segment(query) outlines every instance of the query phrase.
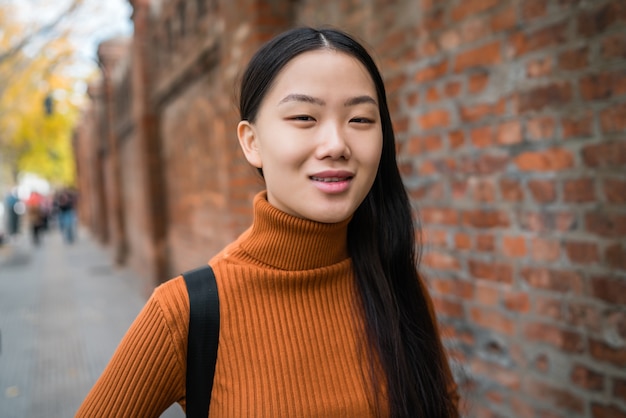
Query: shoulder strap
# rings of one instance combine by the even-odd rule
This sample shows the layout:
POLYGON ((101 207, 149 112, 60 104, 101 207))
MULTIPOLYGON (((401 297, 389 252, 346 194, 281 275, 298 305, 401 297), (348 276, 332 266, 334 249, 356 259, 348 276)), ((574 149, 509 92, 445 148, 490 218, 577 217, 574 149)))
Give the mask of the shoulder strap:
POLYGON ((190 309, 187 356, 186 393, 186 417, 207 418, 209 409, 219 338, 219 301, 217 285, 214 273, 211 267, 207 265, 183 274, 189 295, 190 309))

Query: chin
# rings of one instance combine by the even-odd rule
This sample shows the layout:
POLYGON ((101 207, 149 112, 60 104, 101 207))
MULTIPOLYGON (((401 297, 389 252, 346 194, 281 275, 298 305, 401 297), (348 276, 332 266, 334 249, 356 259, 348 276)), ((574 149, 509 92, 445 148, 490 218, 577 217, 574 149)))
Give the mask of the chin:
POLYGON ((344 221, 350 217, 351 217, 352 213, 341 212, 341 213, 323 212, 315 216, 311 216, 308 218, 316 222, 325 223, 338 223, 344 221))

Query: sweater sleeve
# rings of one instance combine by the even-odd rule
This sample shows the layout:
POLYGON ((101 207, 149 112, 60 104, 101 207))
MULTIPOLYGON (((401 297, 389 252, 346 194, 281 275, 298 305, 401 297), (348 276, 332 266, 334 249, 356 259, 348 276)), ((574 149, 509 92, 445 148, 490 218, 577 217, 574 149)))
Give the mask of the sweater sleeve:
POLYGON ((79 408, 76 417, 157 417, 176 401, 184 403, 185 385, 185 362, 186 341, 183 337, 188 326, 188 297, 180 292, 180 280, 174 279, 157 288, 126 333, 104 371, 79 408))

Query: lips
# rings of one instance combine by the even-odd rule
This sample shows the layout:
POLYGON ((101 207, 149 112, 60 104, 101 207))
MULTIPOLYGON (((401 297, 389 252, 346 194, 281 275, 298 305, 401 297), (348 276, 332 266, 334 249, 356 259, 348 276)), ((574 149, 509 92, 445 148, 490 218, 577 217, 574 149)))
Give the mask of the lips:
POLYGON ((310 178, 315 181, 326 182, 330 183, 332 182, 336 182, 345 181, 350 179, 353 177, 323 177, 311 176, 310 178))
POLYGON ((330 183, 337 182, 341 182, 350 180, 354 177, 353 173, 346 171, 341 171, 331 170, 327 171, 316 173, 310 176, 310 179, 314 181, 330 183))

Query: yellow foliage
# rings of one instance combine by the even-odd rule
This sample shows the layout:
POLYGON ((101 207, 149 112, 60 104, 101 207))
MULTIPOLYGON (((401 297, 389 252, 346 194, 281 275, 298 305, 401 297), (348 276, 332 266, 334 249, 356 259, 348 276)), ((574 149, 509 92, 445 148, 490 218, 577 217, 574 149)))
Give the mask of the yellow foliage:
MULTIPOLYGON (((73 48, 66 35, 45 41, 42 47, 33 51, 22 50, 0 61, 0 151, 3 155, 2 162, 10 164, 13 172, 28 171, 39 175, 56 184, 71 185, 75 181, 74 158, 71 145, 73 130, 78 114, 77 105, 72 102, 76 95, 74 88, 76 81, 68 70, 72 63, 73 48), (47 96, 53 97, 53 113, 47 116, 44 104, 47 96)), ((11 18, 10 5, 0 5, 0 52, 8 50, 31 29, 11 18)))

